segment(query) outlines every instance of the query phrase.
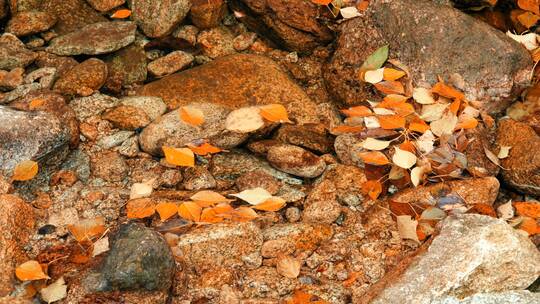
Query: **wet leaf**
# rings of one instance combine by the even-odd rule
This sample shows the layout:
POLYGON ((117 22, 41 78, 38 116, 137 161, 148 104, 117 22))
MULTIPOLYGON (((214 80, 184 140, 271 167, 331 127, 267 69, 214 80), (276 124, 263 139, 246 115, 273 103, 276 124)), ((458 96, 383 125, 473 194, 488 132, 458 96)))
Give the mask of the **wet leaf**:
POLYGON ((286 109, 283 105, 279 104, 268 104, 270 105, 259 106, 261 116, 265 119, 271 122, 275 122, 282 123, 286 122, 291 123, 291 122, 288 117, 288 114, 286 109))
POLYGON ((204 122, 205 121, 203 112, 199 109, 193 107, 189 107, 185 106, 187 107, 181 107, 179 111, 180 119, 184 122, 193 126, 201 126, 204 122))
POLYGON ((177 204, 169 202, 161 202, 163 203, 158 203, 155 208, 155 209, 158 213, 160 217, 161 221, 165 221, 173 216, 178 213, 178 208, 177 204))
POLYGON ((190 150, 193 151, 194 154, 204 156, 209 154, 213 154, 221 152, 223 150, 210 144, 206 142, 198 146, 190 144, 187 145, 190 150))
POLYGON ((277 258, 276 267, 277 272, 281 275, 288 278, 293 279, 297 278, 300 273, 301 264, 300 260, 297 259, 289 255, 285 256, 281 256, 277 258))
POLYGON ((111 18, 116 19, 123 19, 127 18, 131 15, 131 11, 128 9, 122 9, 118 10, 111 15, 111 18))
POLYGON ((385 94, 404 94, 405 90, 403 86, 404 85, 397 81, 384 81, 374 85, 378 90, 385 94))
POLYGON ((368 195, 371 199, 376 200, 380 195, 383 189, 382 188, 382 184, 377 180, 369 180, 362 184, 362 191, 363 193, 368 195))
POLYGON ((536 219, 540 218, 540 203, 530 202, 514 202, 513 204, 514 208, 515 206, 516 214, 521 216, 530 217, 536 219))
POLYGON ((60 300, 65 298, 67 295, 67 286, 64 281, 63 277, 61 277, 53 283, 46 287, 40 290, 40 292, 42 300, 48 303, 52 303, 60 300))
POLYGON ((188 148, 175 148, 164 146, 162 147, 165 157, 165 159, 169 164, 178 166, 195 167, 195 159, 193 151, 188 148))
POLYGON ((383 79, 384 72, 384 68, 380 68, 380 69, 366 71, 364 75, 364 81, 372 84, 376 84, 382 81, 383 79))
POLYGON ((385 68, 384 71, 383 79, 386 80, 390 81, 394 81, 399 79, 406 75, 407 74, 403 71, 398 70, 390 68, 385 68))
POLYGON ((418 223, 417 221, 412 219, 410 215, 399 215, 401 216, 397 216, 397 225, 398 231, 402 239, 407 239, 415 241, 415 242, 420 243, 416 231, 417 225, 418 227, 418 223))
POLYGON ((252 205, 258 205, 266 201, 271 198, 272 198, 272 196, 268 191, 263 188, 257 187, 258 188, 248 189, 243 191, 239 193, 233 194, 230 195, 240 199, 247 202, 252 205))
POLYGON ((37 162, 31 160, 27 160, 19 163, 15 166, 12 179, 15 181, 27 181, 32 179, 37 175, 39 166, 37 162))
POLYGON ((359 145, 365 149, 370 150, 380 151, 385 149, 390 145, 391 141, 385 141, 372 138, 367 138, 359 145))
POLYGON ((405 128, 406 121, 404 117, 397 115, 382 115, 377 117, 378 120, 381 128, 389 130, 392 129, 398 129, 405 128))
POLYGON ((408 151, 403 150, 397 147, 395 147, 395 152, 392 158, 393 163, 400 167, 405 169, 409 169, 410 168, 416 164, 417 159, 416 155, 408 151))
POLYGON ((363 152, 358 154, 358 155, 365 163, 378 166, 385 165, 386 165, 390 163, 387 157, 382 152, 376 151, 373 151, 369 152, 363 152))
POLYGON ((146 218, 152 216, 155 212, 155 205, 153 200, 149 198, 139 198, 141 199, 136 199, 128 201, 127 206, 126 204, 127 217, 131 219, 135 219, 146 218))
POLYGON ((265 124, 261 115, 260 111, 258 107, 248 107, 242 108, 230 112, 226 119, 225 124, 226 129, 230 131, 241 133, 247 133, 252 132, 258 130, 263 127, 265 124))
POLYGON ((31 281, 45 279, 49 279, 50 277, 44 273, 42 267, 38 262, 34 260, 30 260, 16 267, 15 273, 17 278, 22 281, 31 281))
POLYGON ((384 45, 386 46, 383 46, 378 49, 367 58, 362 65, 360 69, 362 71, 366 71, 373 70, 381 68, 388 58, 389 49, 389 45, 384 45))
POLYGON ((179 216, 187 220, 198 222, 200 219, 202 209, 197 203, 193 202, 183 202, 178 208, 178 212, 179 216))
POLYGON ((364 106, 357 106, 341 110, 342 113, 349 117, 362 117, 369 116, 373 115, 373 113, 368 107, 364 106))
POLYGON ((431 90, 424 88, 419 88, 421 87, 417 88, 414 88, 413 93, 413 99, 418 103, 424 105, 430 104, 434 104, 435 100, 431 92, 431 90))
POLYGON ((286 202, 283 198, 277 197, 272 197, 261 203, 253 206, 252 208, 255 209, 263 211, 269 211, 273 212, 278 211, 283 208, 286 204, 286 202))

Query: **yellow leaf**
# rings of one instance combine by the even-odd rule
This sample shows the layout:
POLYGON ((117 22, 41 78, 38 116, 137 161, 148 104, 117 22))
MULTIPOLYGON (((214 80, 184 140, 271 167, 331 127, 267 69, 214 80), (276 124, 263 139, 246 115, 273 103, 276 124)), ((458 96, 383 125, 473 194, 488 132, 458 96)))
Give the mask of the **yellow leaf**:
POLYGON ((144 218, 152 216, 155 212, 155 207, 154 201, 150 198, 141 198, 137 199, 129 200, 126 206, 127 214, 127 218, 133 219, 144 218))
POLYGON ((175 148, 164 146, 162 147, 167 163, 178 166, 195 167, 195 162, 194 155, 193 151, 188 148, 175 148))
POLYGON ((13 180, 18 181, 25 181, 30 180, 36 176, 38 172, 39 167, 37 162, 30 160, 19 162, 16 166, 13 173, 13 180))
POLYGON ((387 157, 382 152, 376 151, 372 151, 368 152, 363 152, 358 154, 358 155, 365 163, 375 165, 385 165, 389 164, 389 161, 387 157))
POLYGON ((263 211, 270 211, 274 212, 279 210, 283 208, 286 204, 286 202, 283 198, 277 197, 273 197, 268 199, 262 203, 261 203, 251 207, 255 209, 263 211))
POLYGON ((19 280, 24 281, 29 281, 45 279, 51 278, 45 274, 40 264, 36 260, 32 260, 24 263, 18 266, 15 271, 16 276, 19 280))
POLYGON ((279 104, 271 104, 259 107, 261 116, 265 119, 271 122, 281 122, 279 123, 287 122, 291 122, 288 117, 288 114, 286 109, 283 105, 279 104))
POLYGON ((155 209, 158 213, 160 217, 161 221, 165 221, 170 218, 177 213, 178 213, 178 208, 177 204, 168 202, 164 202, 162 203, 158 203, 155 208, 155 209))
POLYGON ((200 217, 201 215, 202 209, 197 203, 193 202, 183 202, 178 208, 178 212, 179 216, 187 220, 193 221, 196 222, 200 221, 200 217))
POLYGON ((397 80, 401 78, 407 74, 405 72, 389 68, 385 68, 384 71, 383 77, 384 80, 393 81, 397 80))
POLYGON ((70 232, 77 241, 80 242, 90 241, 93 237, 101 236, 105 231, 105 221, 103 217, 98 217, 91 219, 85 219, 81 220, 76 224, 66 226, 70 232))
POLYGON ((222 151, 223 150, 210 144, 206 142, 201 145, 198 146, 190 144, 187 145, 189 149, 193 151, 193 153, 199 155, 204 156, 208 154, 213 154, 218 153, 222 151))
POLYGON ((179 111, 180 119, 186 123, 195 126, 201 126, 204 122, 205 121, 203 112, 201 110, 191 107, 183 107, 179 109, 179 111))
POLYGON ((110 16, 112 17, 110 18, 117 19, 123 19, 127 18, 131 15, 131 11, 128 9, 121 9, 119 10, 118 10, 110 16))

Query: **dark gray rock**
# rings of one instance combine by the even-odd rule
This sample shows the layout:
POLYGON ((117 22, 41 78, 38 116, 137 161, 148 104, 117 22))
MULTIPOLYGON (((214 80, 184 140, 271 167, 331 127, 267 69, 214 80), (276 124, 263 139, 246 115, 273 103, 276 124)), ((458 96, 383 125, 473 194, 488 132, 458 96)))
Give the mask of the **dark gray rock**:
POLYGON ((111 248, 102 268, 103 277, 107 282, 106 289, 121 290, 130 290, 143 288, 147 290, 166 290, 171 286, 175 268, 175 262, 170 249, 167 243, 159 233, 140 224, 134 223, 121 225, 120 229, 112 241, 111 248))

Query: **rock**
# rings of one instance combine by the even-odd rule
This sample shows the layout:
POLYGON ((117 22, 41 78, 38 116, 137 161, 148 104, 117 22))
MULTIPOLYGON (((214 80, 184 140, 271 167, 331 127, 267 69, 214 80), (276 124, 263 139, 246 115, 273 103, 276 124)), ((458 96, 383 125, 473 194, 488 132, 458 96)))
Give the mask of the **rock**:
POLYGON ((300 147, 285 144, 273 146, 269 149, 267 154, 267 158, 271 165, 280 170, 287 173, 302 177, 313 178, 322 174, 326 167, 326 163, 316 155, 300 147))
POLYGON ((46 12, 34 11, 28 11, 26 12, 21 12, 12 17, 8 23, 6 27, 6 32, 11 33, 19 37, 26 36, 43 32, 53 27, 56 22, 56 17, 46 12))
POLYGON ((262 188, 266 190, 271 194, 274 195, 278 192, 281 187, 281 183, 275 178, 266 172, 258 169, 245 173, 236 179, 235 183, 239 191, 242 191, 255 188, 262 188))
POLYGON ((78 55, 96 55, 110 53, 120 49, 132 43, 135 39, 136 26, 133 22, 127 21, 120 21, 116 22, 101 22, 87 25, 80 29, 71 33, 66 34, 53 39, 46 51, 59 55, 69 56, 78 55))
POLYGON ((299 284, 297 280, 284 277, 280 275, 274 267, 263 266, 257 269, 247 272, 245 277, 242 281, 243 291, 242 295, 246 298, 267 298, 280 299, 291 293, 297 288, 299 284))
POLYGON ((195 190, 212 189, 216 187, 216 181, 209 171, 203 167, 195 167, 189 168, 184 172, 184 180, 183 185, 186 190, 195 190))
POLYGON ((331 152, 333 149, 333 140, 326 132, 322 124, 316 125, 288 125, 282 125, 278 130, 275 136, 276 139, 285 143, 302 147, 322 154, 331 152))
POLYGON ((203 54, 212 59, 214 59, 236 53, 233 44, 234 35, 228 28, 224 27, 217 27, 211 29, 205 30, 200 33, 197 38, 197 42, 201 45, 203 50, 203 54))
POLYGON ((262 245, 263 239, 261 231, 255 224, 250 222, 246 223, 241 223, 219 224, 203 226, 180 235, 177 246, 172 249, 175 255, 185 260, 187 264, 194 268, 198 275, 216 268, 223 267, 228 268, 238 266, 245 266, 249 269, 258 268, 263 260, 260 254, 260 249, 262 245))
POLYGON ((82 97, 73 99, 70 103, 71 108, 75 111, 78 120, 82 122, 89 118, 93 116, 99 115, 107 109, 115 107, 119 102, 119 100, 111 96, 105 95, 98 93, 92 95, 87 97, 82 97))
POLYGON ((53 85, 57 78, 57 73, 56 68, 50 67, 46 67, 44 68, 40 68, 32 71, 25 76, 24 81, 27 84, 31 84, 35 82, 35 81, 39 81, 39 85, 44 89, 51 89, 53 85))
POLYGON ((332 239, 334 232, 331 225, 320 223, 296 223, 294 224, 288 223, 276 224, 263 230, 264 241, 267 243, 271 241, 284 244, 287 246, 292 246, 292 250, 289 248, 284 250, 294 252, 294 255, 302 254, 305 256, 309 255, 319 247, 323 243, 332 239))
POLYGON ((339 203, 351 206, 359 206, 366 198, 362 190, 362 186, 367 180, 363 170, 355 166, 350 166, 339 164, 328 165, 326 170, 318 182, 327 181, 333 183, 336 190, 336 197, 339 203))
POLYGON ((197 43, 197 36, 199 32, 199 30, 196 26, 192 25, 184 25, 180 26, 174 31, 172 35, 173 37, 186 40, 189 44, 194 45, 197 43))
POLYGON ((158 118, 166 112, 166 105, 162 99, 156 97, 140 96, 128 96, 130 97, 125 97, 120 100, 121 105, 130 106, 142 109, 150 119, 152 121, 158 118))
POLYGON ((23 83, 23 79, 24 69, 22 68, 16 68, 12 70, 8 72, 9 71, 0 70, 0 89, 3 89, 12 90, 23 83))
POLYGON ((90 5, 96 10, 100 12, 107 12, 115 8, 124 4, 126 0, 87 0, 90 5))
POLYGON ((465 133, 470 142, 467 147, 463 153, 464 153, 467 158, 467 170, 473 177, 497 176, 500 168, 495 164, 486 156, 485 147, 491 151, 497 151, 494 146, 496 134, 495 128, 487 128, 484 124, 480 124, 474 129, 466 130, 465 133))
POLYGON ((132 0, 128 2, 132 11, 132 18, 142 30, 146 36, 153 38, 163 37, 171 33, 175 27, 185 18, 191 7, 191 2, 188 0, 173 0, 156 2, 149 0, 132 0))
POLYGON ((107 65, 101 60, 94 58, 90 58, 76 66, 56 81, 54 89, 66 95, 77 95, 86 97, 91 95, 102 87, 107 78, 107 65))
POLYGON ((112 182, 121 182, 127 175, 129 169, 124 159, 117 152, 109 151, 103 151, 95 154, 92 160, 92 172, 95 177, 101 178, 107 181, 112 182))
POLYGON ((522 290, 518 290, 514 291, 495 292, 487 293, 483 293, 475 294, 465 298, 461 299, 454 297, 447 297, 433 301, 432 304, 490 304, 505 303, 534 304, 540 302, 540 294, 536 293, 532 293, 528 291, 522 290))
POLYGON ((344 164, 349 165, 353 165, 363 167, 364 165, 362 160, 358 155, 359 152, 363 152, 365 151, 360 145, 362 140, 353 134, 341 134, 336 137, 334 143, 334 148, 337 156, 340 161, 344 164))
POLYGON ((132 85, 132 84, 141 83, 145 81, 147 77, 147 61, 143 47, 136 43, 134 43, 124 48, 123 48, 107 57, 105 61, 108 67, 109 75, 104 87, 115 92, 119 92, 124 87, 132 85))
POLYGON ((43 112, 25 112, 12 109, 4 106, 0 106, 0 121, 2 121, 0 128, 0 172, 6 176, 11 176, 12 172, 16 165, 22 161, 29 160, 38 160, 43 164, 55 165, 61 162, 63 154, 67 151, 70 137, 69 129, 64 126, 58 118, 51 114, 43 112))
POLYGON ((448 296, 463 298, 475 293, 498 292, 527 288, 540 274, 540 253, 534 245, 527 237, 515 230, 504 221, 483 215, 466 214, 466 215, 451 216, 444 220, 440 233, 433 241, 428 250, 419 253, 402 273, 398 273, 386 280, 386 287, 377 294, 368 292, 361 303, 389 303, 397 299, 405 303, 431 303, 438 298, 448 296))
MULTIPOLYGON (((84 26, 100 22, 105 22, 108 20, 90 7, 86 0, 48 0, 46 1, 41 1, 40 10, 47 12, 52 15, 56 16, 57 22, 53 29, 58 34, 63 35, 73 31, 77 31, 84 27, 84 26)), ((20 0, 16 2, 21 2, 20 0)))
POLYGON ((332 94, 345 105, 355 105, 376 95, 370 84, 356 80, 357 73, 364 60, 378 48, 388 43, 390 44, 390 58, 395 58, 409 68, 415 85, 435 84, 438 76, 464 91, 468 100, 478 100, 483 111, 498 112, 507 107, 530 81, 532 62, 528 53, 523 47, 502 33, 487 24, 448 6, 438 5, 429 1, 402 0, 390 2, 379 0, 371 3, 365 17, 351 19, 344 23, 335 53, 325 72, 325 79, 332 94), (478 49, 486 50, 478 53, 478 49))
POLYGON ((240 144, 247 138, 247 134, 234 133, 225 129, 225 120, 229 112, 225 107, 206 103, 195 103, 189 106, 202 110, 205 120, 202 126, 196 127, 186 123, 181 119, 178 111, 173 111, 166 114, 156 120, 146 127, 140 135, 140 142, 142 150, 154 155, 162 155, 162 146, 181 147, 197 139, 208 139, 211 144, 225 149, 234 147, 240 144))
POLYGON ((9 0, 0 0, 0 19, 4 18, 8 14, 9 10, 7 5, 7 1, 9 0))
POLYGON ((175 51, 166 55, 155 60, 148 64, 148 71, 155 76, 160 77, 168 75, 174 73, 183 69, 190 65, 194 60, 194 56, 186 52, 182 51, 175 51))
POLYGON ((37 55, 33 52, 25 48, 24 44, 14 36, 10 34, 3 34, 0 38, 0 70, 11 70, 19 67, 23 68, 29 65, 35 60, 37 55))
POLYGON ((201 29, 206 29, 218 26, 225 15, 227 11, 227 6, 225 1, 221 0, 192 0, 192 4, 191 9, 189 15, 194 25, 201 29))
POLYGON ((244 51, 251 47, 256 40, 258 36, 254 33, 248 32, 250 33, 244 33, 237 36, 233 39, 233 46, 235 50, 239 52, 244 51))
POLYGON ((34 232, 34 213, 32 207, 17 196, 8 194, 0 194, 0 227, 2 230, 2 234, 0 234, 0 258, 0 297, 6 296, 11 292, 16 281, 14 274, 17 265, 26 261, 23 246, 29 241, 30 237, 34 232))
POLYGON ((308 196, 304 204, 305 206, 303 214, 303 221, 310 223, 320 223, 331 224, 338 218, 341 212, 341 206, 337 200, 336 191, 334 184, 328 181, 323 181, 316 185, 308 196))
POLYGON ((111 243, 111 248, 105 260, 102 268, 103 276, 107 281, 108 285, 111 289, 127 290, 131 290, 143 288, 150 291, 155 290, 166 290, 171 286, 175 267, 174 259, 167 243, 160 234, 140 224, 132 223, 122 225, 117 233, 111 243))
POLYGON ((521 192, 536 195, 540 195, 540 174, 538 173, 540 169, 540 154, 531 152, 540 150, 540 137, 533 128, 524 123, 518 122, 511 119, 504 119, 499 121, 499 126, 497 132, 497 143, 499 147, 506 146, 512 147, 508 157, 501 160, 501 166, 506 169, 502 171, 502 176, 505 182, 514 188, 521 192))
POLYGON ((284 105, 288 111, 290 119, 294 119, 300 124, 318 122, 316 106, 298 86, 285 74, 275 62, 263 56, 242 54, 237 54, 217 59, 209 63, 172 75, 146 85, 139 91, 140 95, 155 96, 161 97, 171 110, 195 101, 220 105, 233 109, 253 105, 271 104, 275 103, 284 105))
POLYGON ((70 70, 78 64, 76 60, 70 57, 65 57, 59 56, 42 51, 37 52, 37 57, 35 63, 38 67, 42 68, 46 68, 50 67, 55 68, 58 76, 60 77, 66 74, 70 70))
POLYGON ((288 222, 293 223, 298 222, 301 218, 301 212, 299 208, 295 207, 290 207, 286 209, 285 214, 286 219, 287 217, 288 222))
POLYGON ((494 177, 487 177, 485 178, 474 178, 462 180, 457 180, 426 186, 421 186, 414 188, 408 188, 400 191, 391 197, 390 199, 396 202, 405 203, 412 203, 432 205, 436 205, 440 198, 450 195, 457 195, 469 206, 476 204, 484 204, 493 205, 497 197, 499 190, 499 181, 494 177))
POLYGON ((119 129, 128 130, 135 130, 147 126, 151 121, 150 119, 143 109, 137 107, 125 105, 120 105, 116 107, 106 111, 102 116, 102 118, 111 122, 113 126, 119 129))
POLYGON ((318 20, 320 13, 318 5, 310 1, 298 0, 277 0, 273 1, 257 0, 235 0, 230 2, 231 8, 236 11, 242 12, 245 15, 239 19, 250 28, 261 35, 267 37, 279 45, 284 47, 292 51, 307 52, 313 50, 315 47, 329 43, 333 38, 332 31, 318 20))

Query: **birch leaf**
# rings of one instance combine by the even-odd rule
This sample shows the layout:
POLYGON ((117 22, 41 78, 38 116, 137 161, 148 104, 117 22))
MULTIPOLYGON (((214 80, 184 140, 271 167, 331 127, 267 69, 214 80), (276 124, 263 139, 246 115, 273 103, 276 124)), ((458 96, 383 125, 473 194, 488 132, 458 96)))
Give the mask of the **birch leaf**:
POLYGON ((402 239, 407 239, 415 241, 415 242, 420 243, 416 231, 417 225, 418 227, 418 223, 417 221, 412 219, 410 215, 399 215, 401 216, 397 216, 397 225, 398 231, 402 239))
POLYGON ((496 158, 503 159, 507 158, 512 147, 510 146, 501 146, 499 152, 496 158))
POLYGON ((242 200, 247 202, 252 205, 258 205, 268 200, 268 199, 272 198, 272 196, 268 191, 263 188, 257 187, 258 188, 248 189, 243 191, 239 193, 233 194, 230 195, 241 199, 242 200))
POLYGON ((386 149, 389 145, 390 145, 391 141, 385 141, 372 138, 367 138, 361 143, 361 147, 368 150, 373 150, 378 151, 386 149))
POLYGON ((389 48, 388 44, 379 48, 366 59, 360 69, 362 71, 366 71, 373 70, 381 68, 388 58, 389 48))
POLYGON ((364 77, 364 81, 372 84, 376 84, 382 81, 384 76, 384 68, 374 70, 366 71, 364 77))
POLYGON ((61 277, 53 283, 46 287, 40 290, 40 292, 42 300, 48 303, 52 303, 60 300, 65 298, 67 295, 67 286, 64 281, 63 277, 61 277))
POLYGON ((443 135, 448 135, 452 134, 457 124, 458 120, 456 116, 452 113, 448 112, 445 114, 439 119, 430 123, 430 128, 433 134, 439 137, 443 135))
POLYGON ((226 119, 225 124, 225 128, 230 131, 241 133, 247 133, 252 132, 258 130, 264 126, 264 122, 263 118, 260 113, 260 109, 257 107, 247 107, 245 108, 241 108, 230 112, 226 119))
POLYGON ((408 151, 403 150, 399 149, 401 148, 395 147, 395 152, 392 158, 393 163, 398 166, 402 168, 407 169, 411 168, 414 164, 416 164, 417 159, 416 155, 408 151))
POLYGON ((422 88, 418 87, 420 88, 415 88, 413 91, 413 99, 418 103, 424 105, 430 104, 434 104, 435 102, 434 98, 430 90, 425 88, 422 88))

